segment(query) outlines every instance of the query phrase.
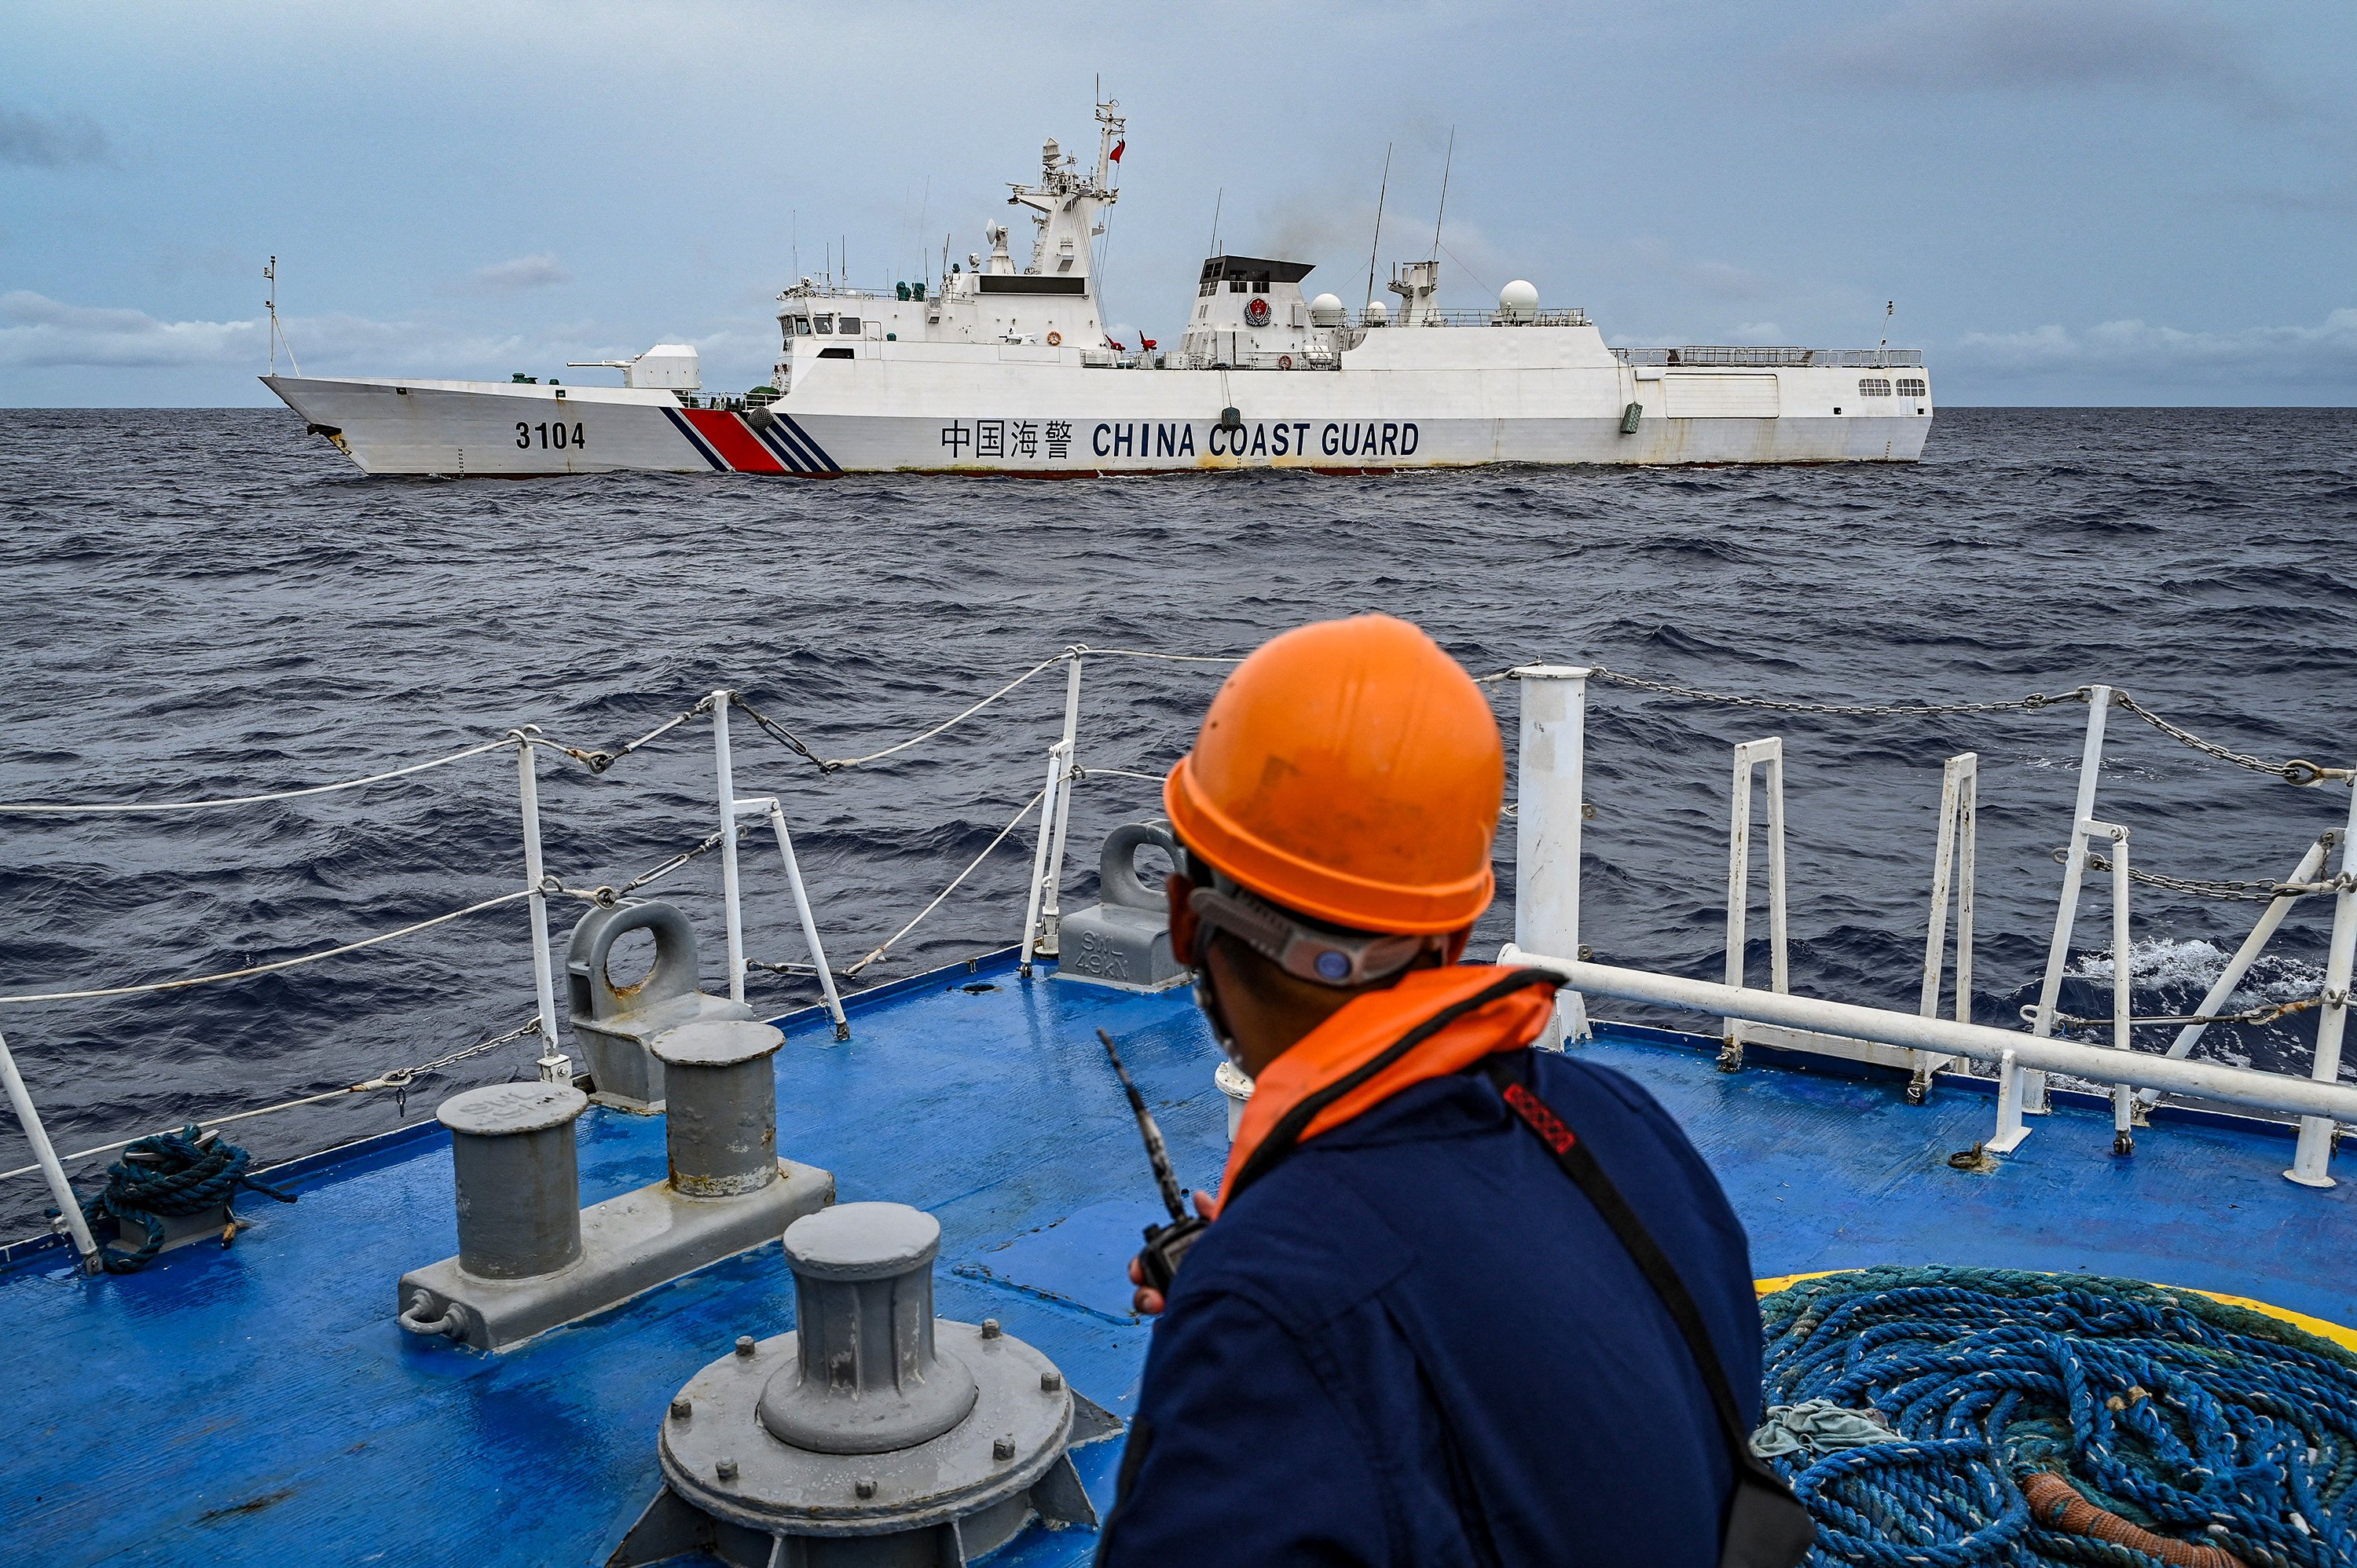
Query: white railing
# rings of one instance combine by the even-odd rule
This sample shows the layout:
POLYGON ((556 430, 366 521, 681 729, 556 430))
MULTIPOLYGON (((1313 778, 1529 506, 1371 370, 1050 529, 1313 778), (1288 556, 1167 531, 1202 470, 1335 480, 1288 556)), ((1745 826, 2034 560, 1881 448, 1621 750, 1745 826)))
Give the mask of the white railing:
MULTIPOLYGON (((1516 939, 1501 958, 1564 971, 1569 989, 1721 1015, 1726 1068, 1739 1068, 1745 1040, 1912 1069, 1909 1099, 1921 1101, 1945 1058, 1968 1058, 1998 1069, 1998 1122, 1986 1147, 2010 1150, 2028 1134, 2023 1117, 2047 1112, 2046 1073, 2060 1071, 2111 1088, 2117 1152, 2127 1153, 2145 1112, 2168 1092, 2301 1119, 2289 1181, 2327 1187, 2336 1121, 2357 1122, 2357 1090, 2338 1081, 2357 948, 2357 777, 2302 761, 2276 765, 2226 751, 2167 725, 2106 684, 2080 692, 2089 707, 2062 886, 2040 993, 2028 1034, 1970 1024, 1976 757, 1951 757, 1943 772, 1921 1001, 1914 1015, 1789 995, 1785 957, 1781 738, 1768 737, 1736 746, 1729 829, 1726 984, 1590 964, 1578 945, 1579 831, 1563 832, 1564 803, 1582 799, 1586 687, 1598 667, 1530 666, 1512 672, 1522 681, 1516 939), (2324 842, 2309 848, 2166 1054, 2130 1048, 2128 829, 2096 818, 2107 713, 2125 706, 2186 745, 2296 783, 2348 782, 2352 791, 2337 879, 2315 883, 2328 863, 2324 842), (2190 1049, 2281 923, 2293 896, 2335 893, 2314 1061, 2308 1078, 2190 1059, 2190 1049), (2052 1038, 2091 839, 2109 847, 2115 989, 2110 1047, 2052 1038), (1752 771, 1768 767, 1771 991, 1743 986, 1752 771), (1957 895, 1955 1022, 1937 1018, 1951 880, 1957 895)), ((1730 700, 1614 675, 1616 680, 1697 700, 1730 700)), ((2041 707, 2055 700, 2042 695, 2008 703, 1959 704, 1954 708, 2041 707)), ((1558 1018, 1582 1015, 1585 1005, 1567 998, 1558 1018)), ((1751 701, 1754 706, 1797 709, 1810 704, 1751 701)), ((1829 712, 1870 713, 1887 710, 1833 706, 1829 712)))
POLYGON ((1566 987, 1594 995, 1702 1014, 1738 1017, 1798 1031, 1854 1037, 1895 1047, 1961 1057, 1994 1065, 2053 1072, 2324 1121, 2357 1122, 2357 1087, 2214 1062, 2196 1061, 2036 1036, 1989 1026, 1612 966, 1524 950, 1508 943, 1498 961, 1559 972, 1566 987))

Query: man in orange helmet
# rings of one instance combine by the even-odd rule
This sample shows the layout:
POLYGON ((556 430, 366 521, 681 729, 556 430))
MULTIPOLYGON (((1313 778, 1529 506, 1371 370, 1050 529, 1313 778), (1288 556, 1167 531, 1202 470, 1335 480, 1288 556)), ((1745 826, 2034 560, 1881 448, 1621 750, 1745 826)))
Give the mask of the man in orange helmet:
MULTIPOLYGON (((1308 626, 1274 639, 1233 671, 1164 789, 1182 855, 1168 886, 1173 950, 1197 970, 1198 998, 1216 1038, 1256 1084, 1203 1230, 1164 1295, 1132 1264, 1140 1311, 1159 1313, 1100 1564, 1582 1563, 1712 1568, 1758 1521, 1739 1502, 1759 1404, 1760 1329, 1744 1231, 1703 1162, 1669 1117, 1636 1082, 1573 1056, 1530 1050, 1555 1007, 1553 976, 1458 961, 1493 889, 1491 853, 1505 779, 1501 741, 1481 691, 1427 636, 1404 620, 1374 616, 1308 626)), ((1791 1562, 1793 1552, 1738 1555, 1727 1561, 1791 1562)))

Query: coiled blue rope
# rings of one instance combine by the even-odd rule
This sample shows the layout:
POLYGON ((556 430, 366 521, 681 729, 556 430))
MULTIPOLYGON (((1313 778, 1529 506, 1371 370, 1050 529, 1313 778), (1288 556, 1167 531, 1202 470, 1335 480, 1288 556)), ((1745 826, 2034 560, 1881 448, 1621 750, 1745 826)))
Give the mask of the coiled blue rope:
POLYGON ((160 1133, 133 1141, 109 1167, 106 1189, 82 1203, 84 1217, 93 1227, 111 1218, 117 1237, 127 1237, 135 1223, 145 1235, 143 1246, 129 1251, 101 1246, 101 1262, 107 1273, 126 1273, 141 1270, 162 1251, 166 1233, 160 1218, 188 1215, 229 1205, 241 1189, 249 1189, 287 1204, 296 1197, 255 1181, 246 1175, 251 1160, 249 1153, 190 1123, 176 1133, 160 1133))
POLYGON ((1763 1299, 1765 1400, 1773 1406, 1817 1399, 1871 1412, 1902 1439, 1813 1456, 1803 1451, 1772 1459, 1819 1523, 1811 1564, 1910 1568, 2059 1563, 2161 1568, 2163 1559, 2033 1518, 2020 1479, 2042 1470, 2061 1474, 2087 1500, 2160 1536, 2228 1551, 2254 1568, 2343 1568, 2357 1563, 2357 1355, 2273 1317, 2137 1281, 1966 1268, 1882 1267, 1805 1281, 1763 1299))

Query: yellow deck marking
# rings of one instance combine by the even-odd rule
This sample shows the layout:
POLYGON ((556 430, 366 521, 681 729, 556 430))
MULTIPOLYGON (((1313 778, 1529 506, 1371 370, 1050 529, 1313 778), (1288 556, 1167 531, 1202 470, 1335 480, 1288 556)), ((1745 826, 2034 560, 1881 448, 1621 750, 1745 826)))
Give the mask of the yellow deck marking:
MULTIPOLYGON (((2346 1349, 2357 1352, 2357 1328, 2349 1327, 2252 1298, 2193 1287, 2161 1285, 2165 1289, 2188 1291, 2224 1304, 2266 1315, 2337 1344, 2346 1349)), ((1794 1273, 1755 1281, 1755 1293, 1762 1297, 1782 1291, 1803 1281, 1862 1271, 1855 1270, 1833 1270, 1794 1273)))

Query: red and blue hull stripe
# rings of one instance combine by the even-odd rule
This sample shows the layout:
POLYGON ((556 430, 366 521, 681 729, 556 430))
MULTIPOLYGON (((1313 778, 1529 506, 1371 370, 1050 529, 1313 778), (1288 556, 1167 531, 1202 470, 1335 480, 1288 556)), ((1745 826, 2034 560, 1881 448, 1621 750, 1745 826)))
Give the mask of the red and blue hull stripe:
POLYGON ((662 411, 698 454, 716 471, 772 474, 788 473, 809 477, 839 475, 843 469, 795 420, 772 408, 759 424, 731 411, 666 408, 662 411))

